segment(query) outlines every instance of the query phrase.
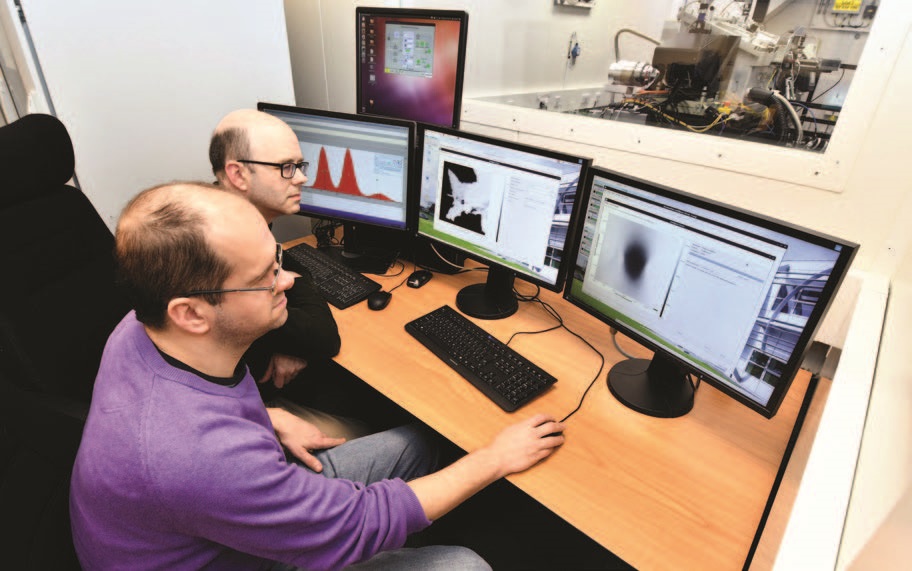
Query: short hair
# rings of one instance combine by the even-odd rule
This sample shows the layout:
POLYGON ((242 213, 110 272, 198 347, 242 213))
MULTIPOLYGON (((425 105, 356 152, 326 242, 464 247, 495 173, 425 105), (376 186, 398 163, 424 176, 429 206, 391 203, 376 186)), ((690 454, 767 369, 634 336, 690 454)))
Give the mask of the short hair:
POLYGON ((250 153, 250 143, 248 134, 246 129, 238 127, 231 127, 215 131, 210 141, 209 156, 213 174, 218 177, 219 173, 224 171, 227 160, 235 159, 242 157, 246 158, 250 153))
MULTIPOLYGON (((162 329, 166 322, 167 307, 170 300, 194 290, 219 289, 230 274, 231 268, 227 260, 213 250, 205 237, 207 216, 196 202, 187 199, 187 192, 211 189, 222 194, 221 190, 209 183, 171 183, 150 188, 135 196, 124 209, 115 237, 115 252, 118 281, 132 302, 139 321, 154 329, 162 329)), ((222 294, 205 294, 200 296, 210 304, 217 305, 222 301, 222 294)))

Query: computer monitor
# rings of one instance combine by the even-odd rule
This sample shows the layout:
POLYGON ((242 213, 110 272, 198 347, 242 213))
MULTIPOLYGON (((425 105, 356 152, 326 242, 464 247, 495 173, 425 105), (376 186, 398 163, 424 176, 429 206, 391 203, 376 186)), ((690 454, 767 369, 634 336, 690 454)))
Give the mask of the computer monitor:
POLYGON ((577 187, 590 164, 590 159, 469 133, 419 124, 420 187, 418 235, 447 245, 489 266, 486 283, 470 285, 458 293, 456 302, 459 309, 470 316, 486 319, 506 318, 517 310, 517 304, 512 285, 516 276, 551 290, 560 291, 566 274, 564 252, 568 229, 574 225, 577 187))
POLYGON ((565 298, 655 352, 651 360, 635 359, 618 362, 608 373, 609 388, 617 399, 630 408, 652 416, 673 417, 684 415, 693 407, 694 390, 689 378, 691 373, 768 418, 774 416, 857 249, 857 245, 696 196, 595 167, 583 189, 581 222, 575 236, 574 266, 565 291, 565 298))
POLYGON ((258 109, 285 121, 297 135, 305 160, 310 163, 308 179, 302 188, 299 215, 342 221, 344 225, 344 249, 328 250, 355 270, 382 274, 396 256, 398 243, 408 238, 414 232, 414 189, 411 172, 414 155, 415 124, 408 121, 361 115, 339 113, 259 102, 258 109))
POLYGON ((468 22, 468 14, 462 11, 359 7, 356 9, 357 59, 356 90, 357 112, 405 119, 437 125, 458 128, 460 115, 468 22))

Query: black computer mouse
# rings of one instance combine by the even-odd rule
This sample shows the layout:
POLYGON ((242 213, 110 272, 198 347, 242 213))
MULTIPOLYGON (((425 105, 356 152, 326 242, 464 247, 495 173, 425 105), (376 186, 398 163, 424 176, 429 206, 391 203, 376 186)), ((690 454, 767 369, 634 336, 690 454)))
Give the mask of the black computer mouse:
POLYGON ((407 280, 407 286, 414 288, 420 288, 432 278, 432 272, 425 270, 417 270, 410 275, 407 280))
POLYGON ((377 291, 370 294, 367 298, 367 304, 369 309, 377 311, 384 309, 390 302, 392 295, 391 293, 383 291, 377 291))

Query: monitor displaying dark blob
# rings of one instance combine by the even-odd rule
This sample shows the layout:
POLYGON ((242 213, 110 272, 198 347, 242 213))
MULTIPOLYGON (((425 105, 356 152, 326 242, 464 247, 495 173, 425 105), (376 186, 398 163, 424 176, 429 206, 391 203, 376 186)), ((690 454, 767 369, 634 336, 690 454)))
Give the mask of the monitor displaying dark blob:
POLYGON ((620 361, 609 374, 609 389, 623 404, 646 414, 669 417, 684 415, 693 406, 694 390, 687 376, 693 374, 768 417, 776 412, 855 253, 858 245, 604 169, 594 169, 584 191, 581 220, 575 240, 574 265, 564 297, 656 352, 652 359, 620 361))

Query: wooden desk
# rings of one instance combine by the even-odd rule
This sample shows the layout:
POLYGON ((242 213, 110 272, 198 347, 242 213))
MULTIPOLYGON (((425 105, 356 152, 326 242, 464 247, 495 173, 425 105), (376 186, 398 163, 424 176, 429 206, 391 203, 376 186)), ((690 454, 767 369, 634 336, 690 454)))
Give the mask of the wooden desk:
MULTIPOLYGON (((524 473, 511 476, 509 481, 637 569, 741 569, 745 562, 808 384, 809 376, 805 371, 795 380, 777 415, 770 421, 704 383, 697 392, 693 411, 679 419, 650 418, 628 409, 612 398, 604 380, 608 367, 622 358, 611 344, 607 326, 564 301, 559 294, 543 291, 540 297, 557 309, 568 327, 587 339, 605 355, 606 364, 580 410, 567 421, 566 442, 551 458, 524 473)), ((511 415, 499 408, 405 332, 404 324, 446 303, 455 307, 455 294, 461 286, 485 280, 485 274, 474 272, 453 276, 437 275, 421 289, 398 287, 387 309, 375 312, 362 303, 342 311, 333 310, 344 342, 336 361, 468 452, 483 445, 505 426, 541 411, 562 418, 572 411, 599 368, 600 360, 588 347, 564 330, 516 338, 510 346, 558 378, 557 384, 544 395, 511 415)), ((517 314, 501 321, 473 320, 503 342, 517 331, 539 331, 556 323, 537 303, 521 303, 517 314)), ((399 277, 373 277, 389 291, 413 270, 409 263, 399 277)), ((650 355, 635 343, 622 338, 621 343, 628 352, 650 355)), ((521 291, 531 293, 534 288, 518 280, 521 291)))

